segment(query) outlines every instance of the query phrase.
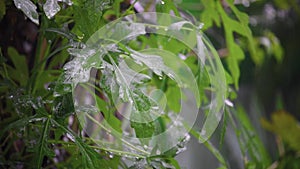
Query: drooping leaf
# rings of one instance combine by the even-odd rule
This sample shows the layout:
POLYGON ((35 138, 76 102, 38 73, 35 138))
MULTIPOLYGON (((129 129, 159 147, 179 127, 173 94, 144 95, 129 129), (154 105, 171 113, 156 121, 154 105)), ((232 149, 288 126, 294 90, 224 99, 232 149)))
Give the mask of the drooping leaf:
POLYGON ((30 20, 38 25, 39 23, 39 16, 36 9, 37 9, 36 5, 32 2, 30 1, 32 0, 14 0, 14 3, 16 7, 22 11, 23 11, 23 12, 30 20))
POLYGON ((201 15, 201 22, 205 23, 204 24, 204 30, 212 26, 214 22, 217 26, 219 26, 221 25, 221 21, 217 10, 216 3, 215 1, 205 0, 201 0, 203 5, 205 9, 201 15))

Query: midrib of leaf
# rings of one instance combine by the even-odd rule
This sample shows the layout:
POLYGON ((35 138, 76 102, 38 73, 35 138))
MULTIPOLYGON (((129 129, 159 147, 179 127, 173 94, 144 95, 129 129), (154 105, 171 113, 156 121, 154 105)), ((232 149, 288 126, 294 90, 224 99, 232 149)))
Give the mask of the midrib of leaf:
MULTIPOLYGON (((132 103, 136 109, 140 114, 144 113, 145 112, 140 112, 139 107, 139 106, 136 101, 132 91, 131 90, 129 86, 129 84, 127 84, 127 82, 121 71, 114 61, 110 54, 107 51, 110 60, 111 60, 112 63, 115 68, 115 70, 117 70, 118 71, 120 76, 121 76, 122 81, 125 85, 127 91, 129 92, 130 98, 132 102, 132 103)), ((135 126, 132 126, 135 130, 137 134, 143 132, 143 136, 144 135, 146 131, 142 130, 141 129, 139 126, 133 125, 135 126)), ((135 149, 137 148, 126 141, 122 139, 123 142, 133 148, 135 149)), ((140 149, 137 149, 140 151, 144 153, 149 154, 149 153, 140 149)), ((131 122, 131 124, 135 124, 135 122, 131 122)), ((147 127, 145 130, 147 130, 149 131, 147 127)), ((126 91, 124 91, 125 93, 126 95, 126 91)), ((142 124, 144 123, 140 123, 138 124, 142 124)), ((153 135, 153 133, 150 134, 153 135)), ((141 120, 143 119, 138 119, 141 120)), ((152 132, 151 130, 150 132, 152 132)), ((142 140, 141 141, 142 143, 142 140)))
MULTIPOLYGON (((97 149, 102 150, 123 156, 129 156, 141 158, 145 158, 145 156, 141 156, 141 155, 125 151, 115 150, 117 149, 112 149, 104 147, 94 146, 88 146, 95 149, 97 149)), ((70 147, 74 147, 75 149, 76 145, 77 144, 73 143, 71 144, 67 142, 59 140, 48 140, 49 143, 58 144, 66 145, 70 147)), ((86 140, 90 140, 92 142, 98 143, 102 144, 103 142, 104 141, 97 140, 91 139, 93 138, 85 138, 86 140)), ((106 142, 103 144, 114 144, 111 142, 106 142)))
MULTIPOLYGON (((87 159, 86 160, 88 163, 88 168, 92 167, 93 168, 97 168, 97 166, 94 166, 93 161, 93 160, 90 156, 85 148, 84 144, 81 139, 82 138, 80 138, 70 130, 68 129, 64 126, 58 123, 56 120, 52 119, 51 118, 51 122, 60 128, 65 132, 71 135, 75 140, 75 144, 79 147, 80 151, 82 154, 83 159, 87 159)), ((84 162, 85 164, 85 161, 84 162)))
POLYGON ((16 121, 9 124, 2 130, 1 130, 0 134, 0 138, 2 138, 3 134, 8 130, 12 128, 18 127, 25 126, 32 121, 43 120, 43 118, 39 118, 37 115, 33 115, 33 116, 22 118, 16 121))
POLYGON ((42 134, 40 140, 40 142, 38 150, 38 157, 37 161, 36 166, 38 169, 41 167, 42 163, 44 157, 46 152, 43 151, 45 151, 44 146, 46 146, 47 140, 47 136, 49 132, 49 126, 51 117, 48 117, 46 121, 46 123, 44 123, 44 126, 42 134))
MULTIPOLYGON (((115 130, 111 130, 107 128, 92 117, 88 114, 86 114, 87 117, 100 127, 102 128, 109 133, 113 135, 117 135, 119 134, 113 131, 115 130)), ((133 149, 134 149, 146 155, 150 155, 150 153, 141 149, 137 148, 135 145, 133 145, 127 141, 125 140, 120 136, 119 137, 115 137, 119 139, 123 142, 123 143, 127 145, 133 149)), ((144 155, 143 157, 145 157, 144 155)))
POLYGON ((236 133, 242 154, 244 157, 248 153, 252 159, 256 161, 256 163, 261 165, 261 167, 265 168, 270 165, 270 158, 262 142, 258 136, 247 115, 241 107, 237 107, 238 111, 235 110, 228 107, 226 110, 227 110, 228 117, 236 133), (255 134, 253 137, 253 133, 255 134))
POLYGON ((202 139, 203 139, 200 134, 200 133, 196 131, 193 129, 191 129, 190 132, 194 137, 204 144, 207 149, 208 147, 208 149, 218 160, 223 166, 224 167, 228 166, 227 165, 225 160, 221 153, 219 152, 217 148, 214 147, 210 141, 207 141, 203 142, 202 139))

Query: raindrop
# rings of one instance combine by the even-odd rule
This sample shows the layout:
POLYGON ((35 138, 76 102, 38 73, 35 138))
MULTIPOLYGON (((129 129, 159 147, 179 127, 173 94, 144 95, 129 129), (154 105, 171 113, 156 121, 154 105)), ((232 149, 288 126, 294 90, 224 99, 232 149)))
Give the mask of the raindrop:
POLYGON ((54 97, 58 97, 62 95, 58 92, 54 92, 53 95, 54 97))
POLYGON ((145 148, 143 149, 148 149, 148 146, 146 145, 142 146, 145 148))
POLYGON ((73 4, 71 0, 58 0, 58 2, 63 2, 70 6, 73 4))
POLYGON ((114 156, 115 155, 111 152, 108 152, 109 156, 109 158, 113 158, 114 156))
POLYGON ((164 78, 161 76, 159 76, 159 79, 162 80, 164 78))
POLYGON ((137 161, 140 161, 142 159, 139 157, 135 157, 136 162, 137 161))
POLYGON ((69 85, 65 85, 63 90, 65 91, 63 92, 70 92, 71 91, 71 87, 69 85))
POLYGON ((84 38, 84 34, 83 33, 80 37, 78 34, 77 38, 78 36, 78 39, 82 40, 84 38))
POLYGON ((230 107, 234 107, 233 103, 229 100, 227 99, 226 98, 225 103, 226 105, 230 107))
POLYGON ((206 130, 204 129, 202 129, 200 133, 201 136, 205 136, 206 134, 206 130))
POLYGON ((163 1, 161 1, 161 4, 164 5, 166 3, 163 1))
POLYGON ((204 25, 204 23, 200 23, 198 27, 198 29, 202 29, 204 25))
POLYGON ((168 28, 164 28, 165 31, 168 31, 168 28))
POLYGON ((21 4, 19 3, 16 5, 18 9, 21 9, 21 4))
POLYGON ((72 141, 75 142, 75 138, 71 135, 68 133, 66 134, 67 138, 68 138, 72 141))

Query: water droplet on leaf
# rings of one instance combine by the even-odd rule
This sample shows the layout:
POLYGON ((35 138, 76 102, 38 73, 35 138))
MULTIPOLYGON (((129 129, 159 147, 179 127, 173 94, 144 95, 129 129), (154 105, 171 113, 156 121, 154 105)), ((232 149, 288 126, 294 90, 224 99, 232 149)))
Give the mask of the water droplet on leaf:
POLYGON ((114 156, 114 154, 110 152, 107 154, 109 154, 109 158, 113 158, 114 156))

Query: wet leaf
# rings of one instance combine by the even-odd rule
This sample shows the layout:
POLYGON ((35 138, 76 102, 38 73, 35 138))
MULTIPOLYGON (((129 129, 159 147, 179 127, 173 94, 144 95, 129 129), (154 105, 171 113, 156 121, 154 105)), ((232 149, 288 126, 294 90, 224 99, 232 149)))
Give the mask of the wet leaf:
POLYGON ((40 169, 42 167, 44 156, 54 157, 55 155, 53 151, 53 150, 50 149, 47 144, 50 126, 51 124, 50 117, 49 119, 48 117, 43 126, 43 130, 42 132, 36 148, 36 152, 34 160, 35 160, 36 168, 40 169))
POLYGON ((58 0, 47 0, 45 4, 43 6, 44 11, 46 15, 49 18, 47 19, 51 19, 54 16, 59 12, 61 8, 58 3, 58 0))
POLYGON ((23 11, 23 12, 30 20, 38 25, 39 23, 39 16, 36 9, 37 9, 36 5, 29 0, 14 0, 14 3, 16 7, 22 11, 23 11))
POLYGON ((230 113, 236 118, 237 118, 238 123, 238 127, 236 131, 236 135, 240 137, 237 138, 240 140, 240 146, 242 153, 246 158, 248 154, 251 158, 253 163, 255 162, 256 167, 261 168, 265 168, 270 165, 270 159, 269 155, 262 142, 250 121, 248 116, 243 108, 239 106, 238 108, 237 106, 237 110, 231 110, 233 111, 228 113, 230 113))
POLYGON ((96 151, 83 142, 82 138, 78 137, 75 133, 67 128, 66 128, 64 124, 61 124, 53 119, 52 118, 52 123, 54 124, 66 133, 68 133, 70 136, 72 138, 79 149, 81 153, 81 168, 88 168, 92 169, 103 168, 110 168, 111 165, 109 161, 104 160, 96 151))
POLYGON ((69 116, 75 112, 74 105, 72 104, 73 102, 73 96, 71 92, 70 92, 58 97, 55 97, 53 109, 54 114, 59 118, 64 118, 69 116))

